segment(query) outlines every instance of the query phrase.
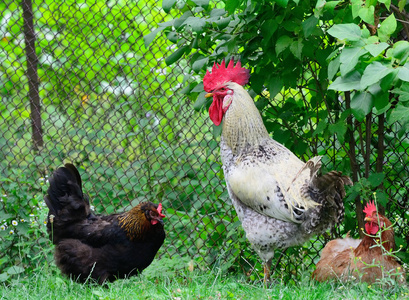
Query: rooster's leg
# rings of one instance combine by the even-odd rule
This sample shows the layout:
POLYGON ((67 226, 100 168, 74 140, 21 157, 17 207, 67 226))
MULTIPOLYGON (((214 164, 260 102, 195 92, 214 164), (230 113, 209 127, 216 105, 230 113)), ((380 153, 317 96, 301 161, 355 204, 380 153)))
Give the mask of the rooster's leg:
POLYGON ((269 282, 270 278, 270 273, 271 269, 272 259, 270 259, 264 263, 264 283, 267 284, 265 283, 269 282))

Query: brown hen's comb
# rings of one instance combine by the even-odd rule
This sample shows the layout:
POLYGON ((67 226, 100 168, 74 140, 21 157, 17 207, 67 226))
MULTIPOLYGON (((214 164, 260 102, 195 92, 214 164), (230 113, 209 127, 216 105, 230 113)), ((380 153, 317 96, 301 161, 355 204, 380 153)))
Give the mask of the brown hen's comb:
POLYGON ((162 206, 161 202, 158 206, 157 210, 158 212, 160 217, 165 218, 165 216, 166 215, 162 214, 162 206))
POLYGON ((225 60, 220 64, 214 63, 211 73, 207 71, 203 79, 204 90, 207 92, 211 92, 222 85, 230 81, 235 82, 240 85, 245 85, 248 81, 250 76, 249 74, 249 70, 241 67, 241 63, 239 60, 234 67, 234 61, 232 58, 226 68, 225 60))
POLYGON ((376 205, 375 207, 374 201, 369 201, 363 211, 367 216, 372 216, 373 212, 376 212, 377 210, 376 205))

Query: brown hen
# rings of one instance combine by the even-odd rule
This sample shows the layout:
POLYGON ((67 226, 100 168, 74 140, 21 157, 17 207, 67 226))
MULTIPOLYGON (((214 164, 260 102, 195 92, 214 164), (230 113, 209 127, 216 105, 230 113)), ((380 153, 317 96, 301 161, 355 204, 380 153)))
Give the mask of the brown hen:
POLYGON ((353 239, 348 236, 343 239, 338 239, 328 242, 322 252, 320 261, 316 264, 316 269, 311 276, 318 281, 322 282, 331 279, 338 279, 344 281, 352 279, 360 279, 365 282, 373 283, 390 274, 392 278, 400 282, 405 282, 404 273, 400 264, 396 261, 395 257, 388 252, 394 251, 395 247, 394 232, 390 220, 378 212, 374 203, 370 201, 364 209, 366 223, 365 228, 366 234, 362 240, 357 239, 353 239))

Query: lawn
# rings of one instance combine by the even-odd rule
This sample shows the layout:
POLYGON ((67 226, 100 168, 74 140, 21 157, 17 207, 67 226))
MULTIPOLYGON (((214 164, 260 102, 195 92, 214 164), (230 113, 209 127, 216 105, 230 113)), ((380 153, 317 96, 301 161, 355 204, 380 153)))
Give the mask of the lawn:
POLYGON ((158 271, 158 277, 154 277, 149 273, 123 280, 118 280, 103 287, 91 284, 79 284, 65 277, 61 276, 59 272, 53 265, 26 277, 23 276, 7 285, 1 286, 0 291, 1 299, 172 299, 176 300, 187 299, 409 299, 409 291, 408 287, 395 286, 390 288, 382 288, 361 283, 327 283, 323 284, 314 282, 309 279, 309 273, 302 276, 296 284, 292 283, 277 282, 273 283, 268 287, 264 287, 262 282, 249 282, 245 277, 223 274, 217 270, 184 272, 170 276, 161 276, 158 271))

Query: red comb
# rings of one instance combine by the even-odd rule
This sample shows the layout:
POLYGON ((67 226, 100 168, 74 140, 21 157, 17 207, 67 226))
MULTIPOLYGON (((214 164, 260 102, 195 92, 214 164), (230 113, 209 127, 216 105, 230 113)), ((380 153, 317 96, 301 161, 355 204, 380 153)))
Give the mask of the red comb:
POLYGON ((160 217, 165 218, 165 215, 162 214, 162 205, 161 202, 158 206, 157 210, 159 214, 160 217))
POLYGON ((207 71, 203 79, 204 90, 207 92, 211 92, 218 87, 230 81, 235 82, 240 85, 245 85, 248 81, 250 76, 249 74, 249 70, 241 67, 241 63, 242 62, 238 61, 235 67, 234 65, 234 61, 232 58, 226 68, 225 60, 220 64, 214 63, 211 73, 207 71))
POLYGON ((376 212, 377 211, 376 207, 374 203, 374 201, 369 201, 363 211, 367 216, 372 216, 373 212, 376 212))

